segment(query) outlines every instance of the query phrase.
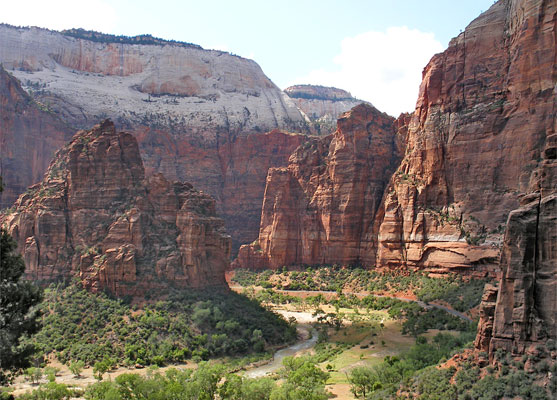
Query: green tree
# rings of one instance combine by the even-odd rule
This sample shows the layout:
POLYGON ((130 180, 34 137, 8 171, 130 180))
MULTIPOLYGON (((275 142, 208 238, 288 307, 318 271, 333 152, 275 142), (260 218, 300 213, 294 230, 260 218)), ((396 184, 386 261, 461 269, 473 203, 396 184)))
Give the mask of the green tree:
POLYGON ((25 370, 25 374, 28 380, 29 380, 34 384, 38 384, 41 379, 43 376, 43 372, 40 368, 34 367, 30 367, 25 370))
POLYGON ((93 373, 96 379, 100 381, 103 379, 103 375, 108 371, 111 369, 111 365, 110 361, 105 358, 101 361, 97 362, 93 367, 93 373))
MULTIPOLYGON (((20 340, 23 335, 30 335, 38 331, 40 327, 38 322, 39 312, 34 306, 41 302, 42 293, 40 289, 30 282, 21 279, 25 269, 25 265, 21 256, 15 252, 17 244, 4 228, 0 228, 0 355, 0 385, 10 381, 14 372, 28 366, 30 357, 35 351, 34 346, 20 346, 20 340)), ((0 192, 3 185, 0 179, 0 192)))
POLYGON ((329 396, 325 389, 325 383, 329 376, 329 374, 316 367, 314 363, 307 357, 287 357, 283 360, 284 370, 283 374, 286 380, 281 386, 274 389, 271 394, 270 399, 273 400, 326 400, 329 396))
POLYGON ((357 398, 366 398, 366 395, 373 391, 374 384, 377 378, 372 369, 367 367, 357 367, 352 370, 348 380, 351 386, 351 391, 355 396, 357 398))
POLYGON ((80 377, 82 372, 84 368, 84 362, 81 360, 77 361, 74 361, 70 362, 69 367, 70 373, 71 371, 74 376, 75 377, 80 377))

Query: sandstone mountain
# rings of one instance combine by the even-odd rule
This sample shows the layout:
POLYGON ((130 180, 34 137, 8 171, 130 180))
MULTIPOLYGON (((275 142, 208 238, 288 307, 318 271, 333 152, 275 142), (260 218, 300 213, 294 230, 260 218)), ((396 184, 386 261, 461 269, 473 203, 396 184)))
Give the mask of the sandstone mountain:
POLYGON ((295 103, 300 110, 307 116, 312 123, 311 127, 318 135, 326 135, 334 132, 337 118, 343 113, 364 102, 355 98, 348 92, 344 90, 332 87, 327 87, 316 85, 295 85, 287 88, 284 91, 295 103))
MULTIPOLYGON (((107 117, 137 138, 147 175, 162 173, 171 180, 187 181, 214 196, 237 249, 238 243, 252 241, 257 235, 267 168, 286 165, 289 156, 305 136, 287 134, 283 131, 309 132, 307 122, 291 99, 269 80, 254 61, 219 51, 210 51, 191 44, 160 40, 146 35, 132 38, 108 35, 80 30, 60 32, 37 28, 20 28, 0 24, 0 63, 17 77, 32 96, 74 128, 85 129, 107 117), (234 193, 237 187, 243 191, 240 195, 234 193), (236 159, 244 151, 249 154, 236 159)), ((7 189, 15 193, 25 186, 12 187, 10 183, 7 189)), ((48 160, 50 153, 39 158, 48 160)))
POLYGON ((68 280, 76 276, 91 290, 106 289, 118 295, 143 295, 146 290, 160 290, 171 286, 192 288, 225 284, 223 271, 229 266, 230 238, 224 232, 223 221, 216 216, 214 199, 185 183, 171 183, 158 173, 146 178, 136 139, 130 133, 117 133, 113 124, 108 120, 88 131, 79 131, 69 144, 57 153, 42 181, 30 187, 16 202, 15 209, 1 218, 17 242, 26 264, 28 278, 45 282, 68 280))
POLYGON ((426 267, 460 270, 496 263, 504 225, 509 212, 518 206, 517 195, 527 190, 530 175, 539 163, 545 138, 555 131, 556 102, 555 91, 557 50, 556 37, 556 3, 539 0, 501 0, 472 22, 459 36, 451 41, 446 51, 433 57, 425 69, 415 112, 409 122, 406 155, 392 180, 379 220, 377 266, 402 265, 413 267, 426 267))
MULTIPOLYGON (((556 38, 556 3, 539 0, 501 0, 471 23, 459 36, 451 41, 447 50, 433 57, 425 68, 415 112, 410 115, 401 115, 390 132, 398 131, 396 142, 403 142, 403 157, 397 169, 394 164, 398 158, 393 144, 387 157, 381 147, 377 155, 392 161, 371 171, 359 157, 344 159, 344 174, 332 176, 332 172, 307 174, 296 172, 316 169, 321 159, 330 164, 320 167, 330 172, 341 165, 333 162, 332 152, 318 153, 329 147, 323 141, 312 156, 303 157, 303 147, 294 154, 287 169, 271 170, 268 177, 258 242, 246 249, 235 265, 257 267, 262 262, 274 267, 287 263, 364 262, 367 266, 388 267, 405 267, 469 273, 492 273, 496 270, 507 216, 518 204, 518 194, 527 191, 531 173, 539 164, 546 139, 555 132, 557 109, 555 90, 557 49, 556 38), (368 179, 380 181, 390 179, 390 183, 376 186, 372 196, 365 190, 351 190, 361 178, 361 167, 369 173, 368 179), (358 204, 375 204, 378 208, 371 213, 364 206, 360 210, 362 218, 351 219, 354 211, 350 206, 359 195, 358 204), (343 195, 338 204, 339 213, 332 216, 318 207, 343 195), (366 240, 357 246, 358 251, 339 251, 338 244, 344 240, 349 249, 354 247, 354 232, 366 240), (341 226, 329 242, 329 226, 341 226), (336 180, 334 185, 323 184, 325 178, 336 180), (317 221, 314 228, 307 228, 307 221, 317 221), (295 191, 296 184, 304 190, 295 191)), ((358 125, 346 126, 343 116, 331 144, 343 137, 359 137, 361 129, 358 125)), ((375 137, 372 133, 369 137, 371 151, 375 137)))
POLYGON ((233 267, 262 268, 273 268, 293 264, 342 263, 364 262, 368 265, 374 261, 368 257, 374 253, 368 251, 375 245, 372 222, 380 205, 384 190, 401 157, 393 118, 381 113, 370 105, 362 104, 341 116, 338 122, 338 130, 332 135, 307 142, 296 150, 290 159, 288 167, 269 169, 258 242, 242 246, 233 267))
POLYGON ((44 110, 44 106, 35 102, 21 87, 18 81, 0 66, 0 173, 3 179, 4 191, 0 193, 0 209, 11 206, 18 196, 25 191, 27 187, 41 180, 55 152, 67 143, 73 133, 71 129, 55 116, 44 110))
POLYGON ((557 342, 557 132, 547 138, 542 164, 533 172, 530 183, 530 192, 521 198, 521 207, 511 212, 508 219, 503 248, 500 260, 501 274, 499 288, 489 287, 485 291, 480 310, 480 320, 476 342, 476 348, 489 352, 492 359, 495 350, 501 348, 514 354, 537 354, 537 345, 544 345, 549 338, 557 342))

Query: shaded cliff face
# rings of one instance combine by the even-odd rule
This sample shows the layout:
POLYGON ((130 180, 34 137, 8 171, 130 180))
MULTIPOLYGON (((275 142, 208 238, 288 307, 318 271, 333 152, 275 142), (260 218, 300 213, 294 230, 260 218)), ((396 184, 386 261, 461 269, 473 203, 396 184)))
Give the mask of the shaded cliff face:
POLYGON ((537 165, 545 138, 555 129, 556 102, 555 98, 556 64, 556 2, 536 0, 511 0, 498 2, 474 21, 456 38, 452 40, 446 51, 433 57, 425 69, 415 112, 409 122, 406 155, 391 181, 378 222, 377 266, 404 266, 459 271, 487 268, 496 265, 504 226, 509 212, 518 206, 517 194, 527 190, 530 174, 537 165))
POLYGON ((224 285, 224 271, 228 264, 230 239, 224 232, 223 221, 216 216, 214 200, 186 183, 171 183, 158 173, 146 179, 136 139, 128 133, 117 133, 111 121, 106 121, 90 130, 77 132, 70 144, 57 153, 41 183, 32 186, 17 201, 13 212, 1 217, 16 241, 26 263, 28 278, 40 281, 68 280, 77 275, 91 290, 107 289, 118 295, 143 295, 145 290, 159 290, 169 286, 198 288, 205 286, 224 285))
POLYGON ((0 65, 0 143, 1 173, 5 190, 0 195, 0 209, 11 206, 18 196, 26 190, 28 186, 41 180, 55 152, 67 142, 73 134, 70 128, 52 114, 42 110, 38 104, 22 89, 17 80, 9 74, 0 65))
POLYGON ((363 104, 342 115, 338 122, 338 127, 334 135, 319 139, 314 139, 300 146, 290 158, 288 167, 271 169, 268 173, 258 242, 240 248, 239 256, 232 266, 246 268, 274 268, 291 264, 344 263, 369 262, 369 247, 373 246, 372 222, 379 207, 384 189, 398 162, 394 120, 371 106, 363 104))
POLYGON ((311 127, 316 134, 323 135, 333 133, 336 127, 336 120, 341 114, 362 103, 367 103, 355 98, 348 92, 344 90, 332 87, 327 87, 315 85, 295 85, 285 89, 284 92, 293 100, 296 105, 312 123, 311 127))
POLYGON ((508 220, 500 262, 501 276, 498 292, 494 287, 489 291, 495 295, 484 295, 481 307, 482 311, 475 345, 478 349, 489 352, 491 360, 495 350, 501 348, 516 354, 534 351, 537 344, 544 344, 549 339, 557 340, 557 142, 557 134, 552 134, 547 139, 541 165, 532 175, 530 186, 530 193, 522 197, 520 207, 510 213, 508 220))
POLYGON ((198 46, 154 40, 145 45, 140 38, 129 43, 117 43, 113 37, 101 34, 93 35, 78 31, 68 34, 36 28, 17 28, 0 24, 0 62, 16 76, 33 95, 75 128, 86 129, 99 120, 108 117, 137 138, 147 176, 159 172, 170 179, 190 182, 213 196, 236 243, 244 243, 256 239, 267 168, 286 165, 289 156, 300 143, 300 138, 288 135, 281 139, 265 140, 265 133, 278 128, 290 131, 307 132, 307 122, 291 100, 266 77, 254 61, 217 51, 204 50, 198 46), (232 157, 251 143, 257 143, 261 155, 253 149, 249 150, 252 162, 264 168, 264 173, 251 173, 242 201, 247 207, 238 207, 236 195, 232 193, 230 178, 241 176, 244 166, 232 157), (251 135, 258 135, 258 139, 248 140, 251 135))

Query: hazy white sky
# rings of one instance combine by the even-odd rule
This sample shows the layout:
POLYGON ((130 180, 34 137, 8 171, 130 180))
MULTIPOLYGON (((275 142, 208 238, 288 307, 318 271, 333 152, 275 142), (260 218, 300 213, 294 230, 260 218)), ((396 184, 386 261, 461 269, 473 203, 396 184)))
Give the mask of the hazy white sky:
POLYGON ((220 49, 253 59, 260 64, 264 72, 282 89, 295 83, 308 83, 339 87, 349 91, 358 98, 370 101, 381 110, 395 116, 404 111, 413 111, 416 99, 422 70, 433 54, 443 50, 451 38, 457 35, 474 18, 493 4, 493 0, 283 0, 279 1, 267 0, 85 0, 0 0, 0 22, 24 26, 32 25, 59 30, 78 27, 116 34, 133 35, 148 33, 158 37, 195 43, 207 48, 220 49))

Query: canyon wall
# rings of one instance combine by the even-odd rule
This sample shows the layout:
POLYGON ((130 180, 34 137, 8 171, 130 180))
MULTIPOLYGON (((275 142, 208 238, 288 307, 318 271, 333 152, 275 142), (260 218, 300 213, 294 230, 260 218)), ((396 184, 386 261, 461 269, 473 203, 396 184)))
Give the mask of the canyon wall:
POLYGON ((377 262, 378 266, 403 265, 411 267, 457 270, 476 269, 496 264, 504 226, 509 212, 518 206, 517 195, 527 190, 530 174, 537 166, 546 136, 554 132, 556 109, 555 87, 556 75, 556 2, 537 0, 510 0, 498 2, 469 25, 457 38, 453 39, 446 51, 433 57, 425 69, 416 108, 408 127, 408 140, 406 154, 387 192, 379 224, 377 262))
POLYGON ((537 345, 545 345, 548 339, 557 340, 557 133, 548 136, 540 167, 533 172, 530 182, 530 192, 521 198, 521 206, 509 214, 500 261, 501 273, 499 288, 489 288, 482 300, 479 326, 475 346, 480 350, 488 352, 492 360, 495 350, 501 348, 514 354, 535 353, 537 345))
POLYGON ((74 131, 55 116, 41 108, 41 104, 36 103, 20 86, 18 81, 0 66, 0 174, 3 179, 4 191, 0 193, 0 209, 10 207, 20 194, 24 192, 28 186, 41 180, 55 152, 65 144, 71 137, 74 131))
MULTIPOLYGON (((21 28, 0 24, 0 62, 22 82, 24 88, 46 108, 76 129, 86 129, 104 118, 110 118, 120 127, 137 137, 147 176, 160 172, 169 179, 190 182, 196 187, 210 193, 217 201, 217 207, 233 237, 234 248, 257 237, 267 168, 286 165, 288 158, 305 137, 280 133, 266 134, 274 130, 309 132, 308 121, 297 108, 293 101, 270 81, 255 62, 222 51, 204 50, 200 46, 157 39, 147 36, 128 38, 78 30, 59 32, 36 28, 21 28), (231 190, 241 175, 241 204, 237 203, 239 197, 231 190), (251 154, 238 161, 235 157, 245 150, 251 154)), ((10 186, 8 190, 16 193, 22 188, 10 186)))
POLYGON ((394 120, 367 104, 361 104, 339 117, 337 130, 333 135, 309 141, 299 147, 290 158, 288 167, 270 169, 268 173, 258 241, 242 246, 233 267, 254 268, 273 268, 293 264, 344 263, 371 262, 369 249, 375 241, 373 234, 373 220, 380 205, 384 190, 400 159, 394 120))
MULTIPOLYGON (((269 172, 258 241, 244 249, 235 265, 254 267, 261 265, 278 266, 293 263, 363 262, 370 267, 403 267, 478 275, 496 273, 508 213, 518 207, 518 195, 528 190, 530 175, 539 163, 546 138, 555 132, 556 101, 556 2, 537 0, 501 0, 477 18, 457 37, 451 41, 447 50, 434 56, 425 68, 415 111, 412 115, 402 115, 394 123, 404 156, 395 172, 391 173, 399 158, 392 145, 390 167, 372 171, 370 177, 390 180, 388 185, 377 186, 370 204, 379 205, 372 213, 361 202, 363 219, 353 219, 349 200, 340 200, 337 214, 331 215, 331 223, 324 219, 321 199, 335 199, 361 179, 359 167, 366 163, 356 157, 343 164, 345 174, 332 176, 335 143, 345 136, 359 136, 357 126, 340 127, 348 117, 342 116, 333 139, 325 139, 312 147, 314 155, 306 156, 302 147, 294 154, 287 169, 274 169, 269 172), (315 170, 321 161, 325 173, 303 174, 297 171, 315 170), (325 228, 334 224, 344 227, 335 232, 325 228), (353 231, 366 238, 363 244, 356 240, 353 231), (321 156, 321 151, 329 146, 327 140, 331 140, 331 148, 321 156), (318 228, 306 229, 307 224, 315 224, 318 228), (335 180, 334 184, 326 185, 327 179, 335 180), (379 195, 379 186, 386 189, 379 195)), ((386 149, 371 150, 369 157, 386 149)))
POLYGON ((172 183, 157 173, 146 178, 136 139, 130 133, 117 133, 112 122, 107 120, 89 131, 79 131, 67 146, 58 151, 41 182, 30 187, 16 202, 14 209, 0 215, 2 224, 6 224, 25 260, 27 277, 39 282, 68 281, 77 276, 91 290, 108 290, 118 295, 144 295, 146 290, 158 291, 169 287, 194 288, 219 285, 225 285, 224 270, 229 266, 230 238, 224 232, 224 222, 216 216, 215 202, 211 197, 196 190, 188 183, 172 183))

